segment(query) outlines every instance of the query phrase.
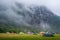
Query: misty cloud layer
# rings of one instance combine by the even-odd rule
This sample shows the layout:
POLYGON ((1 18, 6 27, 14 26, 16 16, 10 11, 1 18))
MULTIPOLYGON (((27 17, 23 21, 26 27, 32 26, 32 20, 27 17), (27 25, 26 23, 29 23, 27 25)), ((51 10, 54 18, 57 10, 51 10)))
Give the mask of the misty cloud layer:
POLYGON ((56 14, 60 16, 60 0, 16 0, 27 5, 36 5, 41 6, 39 5, 44 5, 50 9, 56 14))
POLYGON ((37 29, 39 32, 39 30, 44 31, 42 30, 47 31, 45 30, 50 31, 51 31, 51 30, 55 32, 57 32, 58 30, 58 33, 60 29, 59 25, 60 27, 60 16, 59 18, 60 14, 60 0, 0 0, 0 27, 5 28, 6 26, 9 27, 14 27, 15 29, 15 26, 21 29, 22 26, 22 30, 24 30, 26 26, 26 30, 27 28, 29 31, 30 28, 35 29, 37 29), (1 25, 2 23, 2 27, 1 25), (57 17, 57 15, 58 15, 58 16, 57 17))
POLYGON ((8 7, 15 5, 14 4, 14 2, 18 2, 26 5, 40 5, 38 6, 43 5, 44 5, 48 7, 50 9, 56 14, 60 16, 60 0, 0 0, 0 4, 2 4, 8 7))
MULTIPOLYGON (((31 15, 34 14, 34 11, 35 9, 32 10, 32 11, 29 9, 29 6, 32 6, 33 9, 33 6, 41 6, 41 5, 45 6, 49 9, 54 13, 60 16, 59 12, 60 13, 60 9, 59 9, 60 8, 60 5, 59 5, 59 0, 0 0, 0 15, 6 17, 5 19, 8 18, 8 19, 11 23, 12 21, 15 22, 16 24, 20 25, 20 24, 22 25, 23 23, 24 25, 30 25, 28 23, 26 23, 26 21, 29 22, 31 19, 32 16, 31 15), (20 15, 16 13, 19 12, 24 13, 20 15), (18 3, 20 3, 18 4, 18 3), (19 6, 19 5, 21 5, 19 6), (28 13, 30 13, 28 14, 28 13), (58 5, 57 4, 58 4, 58 5), (24 15, 25 14, 25 15, 24 15), (25 16, 25 17, 24 16, 25 16)), ((47 23, 46 24, 44 22, 41 24, 41 27, 43 23, 43 27, 47 27, 48 26, 48 28, 51 27, 47 23)), ((2 21, 7 22, 7 21, 2 19, 2 21)), ((1 21, 1 20, 0 20, 1 21)), ((44 29, 45 29, 45 28, 44 29)))

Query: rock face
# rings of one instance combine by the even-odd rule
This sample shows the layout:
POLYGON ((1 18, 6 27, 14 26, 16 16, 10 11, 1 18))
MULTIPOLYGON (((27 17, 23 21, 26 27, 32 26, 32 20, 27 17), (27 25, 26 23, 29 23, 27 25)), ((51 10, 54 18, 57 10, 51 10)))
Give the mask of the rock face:
POLYGON ((44 6, 40 6, 42 7, 35 7, 33 9, 35 8, 34 13, 31 20, 32 21, 31 24, 40 24, 42 22, 47 22, 49 17, 55 16, 54 15, 54 14, 44 6))
MULTIPOLYGON (((1 28, 0 29, 2 28, 3 29, 4 28, 5 29, 7 26, 8 28, 12 28, 13 27, 13 28, 19 28, 23 30, 27 29, 26 30, 30 30, 33 29, 33 30, 37 30, 37 31, 39 30, 42 31, 45 30, 45 31, 53 31, 59 33, 58 30, 60 30, 60 27, 59 27, 60 26, 60 17, 54 14, 54 13, 48 9, 47 7, 44 6, 29 6, 27 7, 26 5, 20 3, 15 3, 15 5, 10 7, 7 7, 7 6, 3 5, 2 4, 0 5, 0 26, 1 26, 1 28), (24 26, 23 28, 22 26, 24 26), (24 29, 24 28, 26 28, 24 29), (9 27, 8 26, 9 26, 9 27), (58 26, 58 27, 57 26, 58 26), (2 27, 3 27, 3 28, 2 27)), ((8 30, 7 28, 6 30, 8 30)))

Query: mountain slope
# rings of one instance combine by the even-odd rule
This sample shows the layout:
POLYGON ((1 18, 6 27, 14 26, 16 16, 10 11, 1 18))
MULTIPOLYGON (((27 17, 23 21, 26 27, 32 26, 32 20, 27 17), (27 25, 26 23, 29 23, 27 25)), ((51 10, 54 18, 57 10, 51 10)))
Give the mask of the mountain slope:
POLYGON ((23 31, 25 32, 30 31, 36 32, 43 31, 50 31, 53 32, 51 31, 58 33, 60 33, 58 30, 60 30, 60 26, 59 28, 60 24, 60 17, 56 15, 46 7, 44 6, 28 6, 27 8, 27 6, 20 3, 15 3, 15 5, 8 8, 6 8, 2 5, 0 5, 0 32, 5 32, 9 31, 10 32, 14 32, 12 31, 16 32, 23 31), (1 7, 2 7, 2 8, 1 9, 1 7), (5 30, 6 30, 7 31, 5 31, 5 30))

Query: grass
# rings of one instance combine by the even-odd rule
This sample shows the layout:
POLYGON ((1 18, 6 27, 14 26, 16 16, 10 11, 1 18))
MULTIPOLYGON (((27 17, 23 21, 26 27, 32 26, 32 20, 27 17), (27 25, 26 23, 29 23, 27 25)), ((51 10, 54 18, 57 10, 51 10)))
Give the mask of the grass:
POLYGON ((18 34, 0 34, 0 40, 60 40, 60 34, 55 34, 55 36, 53 37, 44 37, 41 35, 30 35, 26 34, 22 35, 18 34))

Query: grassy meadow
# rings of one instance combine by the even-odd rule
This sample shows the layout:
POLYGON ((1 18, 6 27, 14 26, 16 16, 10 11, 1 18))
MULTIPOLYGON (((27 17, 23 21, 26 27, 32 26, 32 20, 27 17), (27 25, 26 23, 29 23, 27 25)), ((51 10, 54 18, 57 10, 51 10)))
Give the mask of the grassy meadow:
POLYGON ((18 34, 8 34, 0 33, 0 40, 60 40, 60 34, 55 34, 54 37, 44 37, 41 35, 35 35, 23 34, 24 35, 18 34))

